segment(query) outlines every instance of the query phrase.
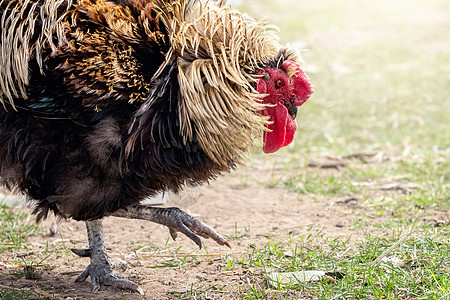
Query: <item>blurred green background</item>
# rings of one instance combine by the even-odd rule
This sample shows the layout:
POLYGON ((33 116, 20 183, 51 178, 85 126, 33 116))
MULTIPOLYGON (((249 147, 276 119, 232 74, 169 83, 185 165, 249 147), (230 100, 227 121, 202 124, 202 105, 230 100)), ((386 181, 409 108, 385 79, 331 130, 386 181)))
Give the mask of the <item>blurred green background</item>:
MULTIPOLYGON (((449 188, 450 174, 450 1, 442 0, 419 1, 415 0, 382 0, 378 1, 358 0, 319 0, 253 1, 234 1, 233 5, 257 18, 266 16, 279 27, 282 42, 300 51, 306 63, 305 67, 315 87, 315 92, 308 102, 301 108, 298 119, 300 130, 297 134, 294 146, 288 150, 289 159, 279 157, 285 171, 291 171, 291 176, 279 183, 294 189, 304 184, 297 179, 310 179, 315 177, 325 182, 330 181, 330 173, 325 178, 316 172, 305 170, 308 160, 323 157, 341 158, 351 156, 378 155, 382 157, 380 162, 369 165, 351 161, 348 168, 340 173, 331 175, 345 185, 354 182, 368 181, 382 183, 396 181, 419 184, 419 188, 414 195, 405 198, 412 200, 416 206, 426 205, 437 206, 450 204, 449 188)), ((341 189, 342 193, 349 192, 350 187, 341 189)), ((364 193, 364 189, 357 188, 356 192, 364 193)))

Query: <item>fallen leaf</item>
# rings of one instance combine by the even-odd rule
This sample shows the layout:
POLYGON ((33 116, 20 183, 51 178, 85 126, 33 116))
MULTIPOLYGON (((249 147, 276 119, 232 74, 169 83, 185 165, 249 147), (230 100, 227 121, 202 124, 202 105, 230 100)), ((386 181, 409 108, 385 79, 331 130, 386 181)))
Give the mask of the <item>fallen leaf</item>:
POLYGON ((307 270, 309 271, 286 272, 281 273, 279 272, 272 272, 268 274, 269 283, 272 287, 276 287, 280 285, 287 285, 296 284, 300 282, 304 283, 314 281, 319 281, 322 279, 326 278, 326 272, 322 271, 315 271, 307 270))
POLYGON ((355 207, 359 205, 358 200, 357 198, 353 197, 348 197, 350 198, 345 198, 341 200, 336 201, 335 203, 339 205, 343 205, 355 207))
POLYGON ((388 190, 386 191, 393 190, 399 190, 405 194, 410 194, 415 190, 421 189, 419 184, 412 183, 408 183, 394 182, 392 183, 385 184, 381 186, 380 185, 380 190, 388 190))
POLYGON ((339 169, 347 166, 347 163, 341 161, 337 159, 336 159, 324 158, 326 159, 314 160, 314 159, 309 161, 308 163, 308 167, 314 167, 327 169, 328 168, 332 168, 339 169))

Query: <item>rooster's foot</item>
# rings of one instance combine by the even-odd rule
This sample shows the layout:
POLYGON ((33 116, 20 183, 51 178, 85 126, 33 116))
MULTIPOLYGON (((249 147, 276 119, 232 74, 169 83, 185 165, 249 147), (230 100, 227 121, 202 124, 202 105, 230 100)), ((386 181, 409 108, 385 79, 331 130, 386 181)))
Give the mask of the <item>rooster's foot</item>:
POLYGON ((90 275, 92 284, 92 292, 98 292, 102 286, 112 286, 121 289, 144 294, 143 290, 135 283, 131 281, 132 277, 125 277, 117 275, 112 272, 113 268, 106 253, 106 250, 103 241, 103 234, 102 219, 98 220, 86 221, 89 244, 89 248, 79 250, 75 249, 71 250, 76 254, 83 257, 90 257, 90 263, 85 270, 76 278, 75 283, 84 282, 90 275))
POLYGON ((176 207, 164 208, 159 208, 142 205, 133 205, 123 209, 121 209, 112 214, 112 216, 129 218, 132 219, 141 219, 161 224, 166 226, 169 228, 171 237, 175 240, 179 231, 184 234, 192 240, 202 249, 202 243, 200 237, 207 238, 211 238, 219 244, 221 245, 225 245, 231 248, 230 244, 212 228, 199 220, 176 207))
POLYGON ((142 295, 144 294, 143 290, 135 283, 129 280, 134 277, 125 277, 115 274, 111 272, 112 267, 108 264, 96 264, 92 263, 76 278, 75 283, 84 282, 90 275, 92 284, 92 292, 98 292, 102 286, 111 286, 120 289, 124 290, 128 290, 132 292, 136 292, 142 295))

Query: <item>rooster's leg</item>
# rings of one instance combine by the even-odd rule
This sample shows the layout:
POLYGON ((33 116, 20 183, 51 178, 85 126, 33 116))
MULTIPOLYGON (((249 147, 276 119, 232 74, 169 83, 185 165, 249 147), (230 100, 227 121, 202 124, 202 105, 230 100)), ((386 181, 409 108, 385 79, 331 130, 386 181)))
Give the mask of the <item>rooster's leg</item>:
POLYGON ((77 277, 76 282, 84 282, 90 275, 92 283, 92 291, 97 292, 102 285, 109 285, 121 289, 128 290, 142 294, 143 294, 143 290, 136 284, 112 272, 112 266, 109 261, 103 241, 103 232, 102 219, 97 219, 99 220, 87 221, 86 222, 89 244, 89 249, 83 251, 88 251, 87 255, 83 256, 90 256, 90 263, 86 269, 77 277))
POLYGON ((161 224, 167 226, 170 231, 171 236, 175 241, 178 231, 184 234, 196 243, 201 249, 202 243, 199 236, 206 238, 211 238, 221 245, 225 245, 231 248, 229 243, 213 229, 196 218, 193 217, 176 207, 164 208, 160 208, 142 205, 133 205, 124 209, 120 209, 110 216, 122 217, 132 219, 141 219, 161 224))

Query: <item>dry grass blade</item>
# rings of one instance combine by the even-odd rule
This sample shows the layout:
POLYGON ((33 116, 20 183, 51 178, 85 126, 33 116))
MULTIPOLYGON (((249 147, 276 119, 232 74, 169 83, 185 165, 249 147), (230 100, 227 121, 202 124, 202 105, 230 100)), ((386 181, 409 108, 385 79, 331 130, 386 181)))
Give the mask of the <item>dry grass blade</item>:
POLYGON ((393 251, 396 249, 410 237, 410 236, 415 232, 411 230, 410 232, 401 236, 399 240, 387 249, 378 257, 374 261, 370 263, 369 267, 374 267, 378 264, 388 255, 393 251))

